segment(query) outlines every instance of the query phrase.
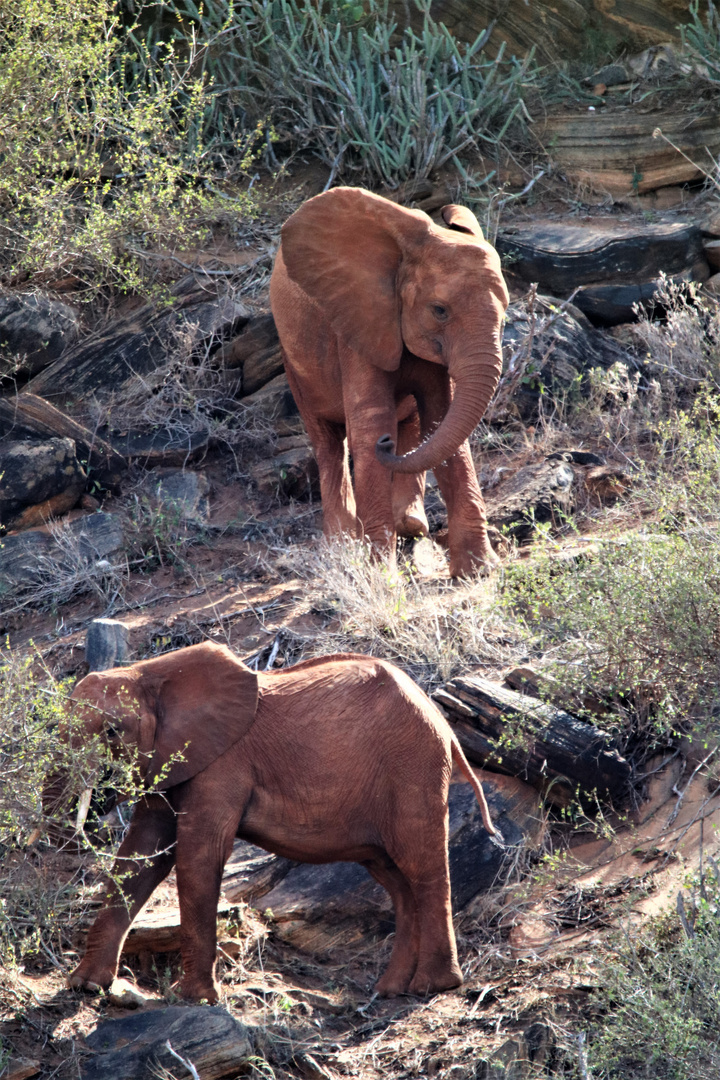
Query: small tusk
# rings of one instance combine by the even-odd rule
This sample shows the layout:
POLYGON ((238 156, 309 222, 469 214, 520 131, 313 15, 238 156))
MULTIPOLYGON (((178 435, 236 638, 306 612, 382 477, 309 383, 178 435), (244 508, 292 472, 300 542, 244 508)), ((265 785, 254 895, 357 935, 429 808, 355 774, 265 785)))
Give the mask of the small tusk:
POLYGON ((92 787, 83 791, 78 804, 75 827, 77 833, 82 832, 86 820, 89 812, 93 791, 92 787))
POLYGON ((38 841, 42 835, 42 830, 36 827, 32 831, 27 841, 28 848, 38 841))

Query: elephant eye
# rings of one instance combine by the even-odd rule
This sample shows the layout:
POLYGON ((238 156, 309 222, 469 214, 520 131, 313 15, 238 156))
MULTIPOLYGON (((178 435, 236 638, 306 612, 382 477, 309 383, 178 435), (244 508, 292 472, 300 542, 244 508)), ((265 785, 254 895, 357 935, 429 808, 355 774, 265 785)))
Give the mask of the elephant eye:
POLYGON ((444 305, 438 304, 433 304, 432 309, 433 313, 437 319, 442 320, 447 319, 449 313, 447 309, 444 305))
POLYGON ((107 725, 105 729, 106 736, 110 739, 115 739, 119 737, 119 734, 115 727, 111 725, 107 725))

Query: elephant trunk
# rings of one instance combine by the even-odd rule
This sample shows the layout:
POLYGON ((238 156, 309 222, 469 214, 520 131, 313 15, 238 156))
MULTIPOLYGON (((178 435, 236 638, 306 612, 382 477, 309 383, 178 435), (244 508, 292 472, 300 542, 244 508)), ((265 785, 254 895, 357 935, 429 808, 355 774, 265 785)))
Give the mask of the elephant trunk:
POLYGON ((376 445, 376 456, 381 463, 396 472, 403 473, 423 472, 438 466, 455 454, 480 421, 496 388, 502 368, 502 356, 499 340, 493 349, 479 360, 473 357, 473 363, 464 363, 462 372, 456 374, 451 371, 455 383, 453 397, 446 415, 433 433, 416 449, 402 456, 396 456, 394 441, 390 435, 381 436, 376 445))

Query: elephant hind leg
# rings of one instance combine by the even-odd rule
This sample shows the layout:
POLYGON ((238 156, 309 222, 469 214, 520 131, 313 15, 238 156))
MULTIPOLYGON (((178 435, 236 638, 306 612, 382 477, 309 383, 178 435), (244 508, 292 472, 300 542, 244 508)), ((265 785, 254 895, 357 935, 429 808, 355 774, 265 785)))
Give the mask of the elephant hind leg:
MULTIPOLYGON (((425 473, 394 473, 393 477, 392 490, 392 502, 394 522, 398 536, 412 538, 428 535, 429 527, 424 508, 425 473)), ((421 440, 420 422, 417 407, 413 398, 408 398, 400 403, 398 410, 398 456, 417 448, 421 440)))
POLYGON ((404 876, 387 856, 363 863, 369 872, 390 894, 394 906, 396 928, 391 956, 387 968, 377 983, 375 989, 380 996, 393 996, 407 992, 416 970, 418 956, 419 932, 415 903, 410 885, 404 876))

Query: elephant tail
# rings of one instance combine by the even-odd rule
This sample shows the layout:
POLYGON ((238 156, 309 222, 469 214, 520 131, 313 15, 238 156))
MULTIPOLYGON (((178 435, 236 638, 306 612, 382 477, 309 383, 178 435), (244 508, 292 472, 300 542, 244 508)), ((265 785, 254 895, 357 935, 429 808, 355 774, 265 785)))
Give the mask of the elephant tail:
POLYGON ((503 838, 501 833, 492 822, 484 792, 464 754, 462 749, 454 734, 451 734, 451 747, 452 759, 472 787, 479 805, 484 826, 492 839, 502 844, 503 838))

